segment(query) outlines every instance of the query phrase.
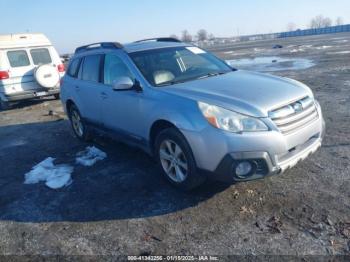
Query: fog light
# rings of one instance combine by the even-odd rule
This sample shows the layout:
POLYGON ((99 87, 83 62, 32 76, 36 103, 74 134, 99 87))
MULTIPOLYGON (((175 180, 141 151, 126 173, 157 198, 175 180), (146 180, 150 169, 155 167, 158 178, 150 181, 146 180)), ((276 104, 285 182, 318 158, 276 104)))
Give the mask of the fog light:
POLYGON ((235 171, 236 175, 239 177, 244 178, 249 175, 250 175, 253 168, 252 164, 250 162, 246 161, 242 162, 241 162, 236 166, 235 171))

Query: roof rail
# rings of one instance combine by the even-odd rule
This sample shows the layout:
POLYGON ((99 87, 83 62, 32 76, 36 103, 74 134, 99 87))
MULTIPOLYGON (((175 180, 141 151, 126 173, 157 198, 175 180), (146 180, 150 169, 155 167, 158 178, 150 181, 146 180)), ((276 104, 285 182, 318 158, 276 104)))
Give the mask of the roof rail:
POLYGON ((135 43, 137 43, 149 41, 164 42, 181 42, 180 40, 175 38, 169 37, 162 37, 158 38, 152 38, 146 39, 135 41, 135 43))
POLYGON ((118 49, 122 49, 123 47, 123 45, 117 42, 97 42, 99 43, 94 43, 87 45, 76 48, 75 53, 77 53, 88 50, 89 49, 101 48, 118 49))

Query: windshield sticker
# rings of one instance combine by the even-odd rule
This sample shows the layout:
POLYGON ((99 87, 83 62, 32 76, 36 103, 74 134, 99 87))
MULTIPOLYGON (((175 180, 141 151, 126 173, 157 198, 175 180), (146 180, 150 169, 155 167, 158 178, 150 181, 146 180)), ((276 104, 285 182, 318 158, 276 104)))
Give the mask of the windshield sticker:
POLYGON ((201 54, 206 53, 205 51, 197 47, 187 47, 185 48, 195 54, 201 54))

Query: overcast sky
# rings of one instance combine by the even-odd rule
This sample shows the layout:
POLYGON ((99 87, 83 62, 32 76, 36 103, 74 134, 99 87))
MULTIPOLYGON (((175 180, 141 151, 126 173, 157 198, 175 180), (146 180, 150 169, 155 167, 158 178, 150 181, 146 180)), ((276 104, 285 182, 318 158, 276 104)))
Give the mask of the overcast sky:
POLYGON ((295 23, 299 29, 305 28, 311 18, 319 14, 335 19, 340 16, 344 19, 345 23, 350 23, 350 0, 174 0, 170 1, 164 0, 126 0, 122 1, 113 0, 1 0, 1 23, 0 34, 30 32, 41 32, 46 34, 54 44, 60 53, 73 51, 76 46, 92 42, 103 41, 115 41, 126 42, 144 38, 174 34, 181 35, 182 30, 186 29, 194 35, 199 29, 203 28, 217 36, 233 36, 238 34, 242 35, 285 31, 289 22, 295 23))

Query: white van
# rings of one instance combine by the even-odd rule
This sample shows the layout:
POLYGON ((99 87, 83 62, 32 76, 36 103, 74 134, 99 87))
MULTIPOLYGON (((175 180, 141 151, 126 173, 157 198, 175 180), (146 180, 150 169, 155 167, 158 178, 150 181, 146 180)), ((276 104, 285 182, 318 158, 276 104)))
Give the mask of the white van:
POLYGON ((65 69, 56 50, 46 36, 42 34, 14 34, 10 35, 0 35, 0 109, 8 109, 10 102, 15 101, 46 96, 53 95, 58 99, 60 90, 60 78, 64 75, 65 69))

